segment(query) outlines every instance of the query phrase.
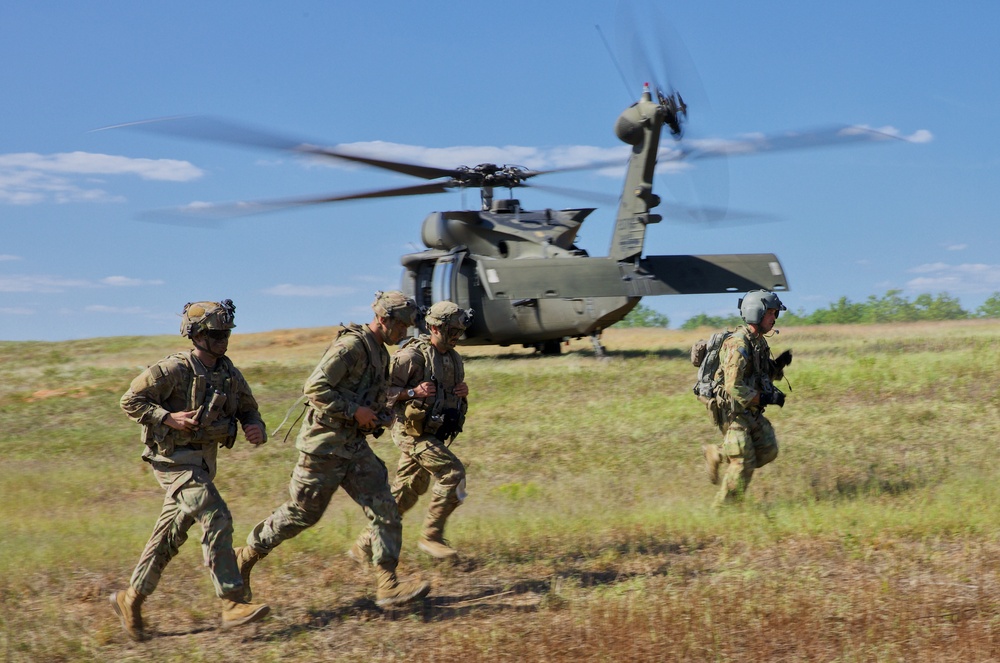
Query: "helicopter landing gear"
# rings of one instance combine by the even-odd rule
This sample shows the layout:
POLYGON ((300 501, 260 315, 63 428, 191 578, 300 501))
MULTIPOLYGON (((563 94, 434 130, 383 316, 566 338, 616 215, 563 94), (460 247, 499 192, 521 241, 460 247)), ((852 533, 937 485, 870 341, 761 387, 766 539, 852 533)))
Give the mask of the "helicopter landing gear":
POLYGON ((602 359, 606 358, 605 348, 600 341, 600 333, 595 332, 589 335, 591 341, 594 348, 595 358, 602 359))
POLYGON ((561 340, 548 340, 536 345, 536 349, 544 356, 559 356, 561 353, 561 340))

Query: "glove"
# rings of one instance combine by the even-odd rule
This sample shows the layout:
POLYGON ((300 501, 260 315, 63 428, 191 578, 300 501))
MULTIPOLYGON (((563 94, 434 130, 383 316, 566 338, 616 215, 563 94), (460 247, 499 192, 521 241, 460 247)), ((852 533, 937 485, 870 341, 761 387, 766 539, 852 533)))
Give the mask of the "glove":
POLYGON ((783 351, 774 361, 777 369, 782 369, 792 363, 792 353, 791 349, 783 351))
POLYGON ((772 392, 762 392, 760 395, 760 405, 776 405, 779 407, 783 407, 786 397, 784 393, 777 389, 772 392))

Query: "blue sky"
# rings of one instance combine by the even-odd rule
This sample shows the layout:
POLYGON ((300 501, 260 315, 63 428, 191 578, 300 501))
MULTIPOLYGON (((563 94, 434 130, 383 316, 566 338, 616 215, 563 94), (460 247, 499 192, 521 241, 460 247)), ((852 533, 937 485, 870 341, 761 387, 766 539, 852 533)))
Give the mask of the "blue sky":
MULTIPOLYGON (((124 130, 92 132, 101 126, 173 115, 212 114, 328 145, 363 143, 403 159, 448 167, 493 160, 543 168, 561 165, 566 153, 599 157, 619 153, 612 123, 641 91, 623 82, 594 25, 620 50, 622 32, 615 22, 614 3, 574 0, 410 3, 106 1, 91 3, 39 1, 0 7, 0 84, 6 101, 0 108, 0 340, 38 340, 177 333, 179 311, 187 300, 233 298, 240 332, 316 326, 368 319, 373 290, 398 287, 401 255, 420 248, 419 225, 428 212, 479 205, 474 192, 329 205, 231 220, 221 225, 171 225, 137 220, 144 211, 203 201, 220 202, 340 193, 420 183, 391 173, 290 159, 287 155, 124 130)), ((647 254, 775 252, 786 269, 792 290, 782 297, 791 309, 815 310, 843 296, 858 301, 896 287, 908 295, 949 292, 971 311, 999 287, 1000 149, 999 2, 823 2, 659 2, 694 66, 674 65, 675 83, 691 104, 691 138, 729 138, 846 123, 888 129, 923 141, 785 152, 701 162, 686 174, 658 176, 657 191, 685 202, 690 181, 703 202, 775 217, 771 223, 705 225, 665 221, 648 232, 647 254)), ((595 256, 607 254, 615 206, 525 189, 516 193, 528 209, 599 206, 580 231, 580 244, 595 256)), ((678 324, 697 313, 734 313, 734 295, 647 298, 644 302, 678 324)), ((616 196, 622 180, 603 171, 554 175, 544 183, 616 196)))

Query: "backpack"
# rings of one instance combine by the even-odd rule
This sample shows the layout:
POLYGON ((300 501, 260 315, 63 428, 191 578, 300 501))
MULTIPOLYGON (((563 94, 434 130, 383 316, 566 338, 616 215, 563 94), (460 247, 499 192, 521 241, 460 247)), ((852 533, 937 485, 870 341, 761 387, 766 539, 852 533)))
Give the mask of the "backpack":
POLYGON ((719 373, 720 359, 720 352, 724 341, 732 335, 733 331, 728 330, 714 333, 708 341, 700 340, 691 347, 691 360, 694 365, 699 368, 696 382, 693 387, 693 391, 699 401, 705 404, 711 415, 714 423, 723 431, 728 422, 730 408, 727 400, 722 393, 722 377, 719 373))

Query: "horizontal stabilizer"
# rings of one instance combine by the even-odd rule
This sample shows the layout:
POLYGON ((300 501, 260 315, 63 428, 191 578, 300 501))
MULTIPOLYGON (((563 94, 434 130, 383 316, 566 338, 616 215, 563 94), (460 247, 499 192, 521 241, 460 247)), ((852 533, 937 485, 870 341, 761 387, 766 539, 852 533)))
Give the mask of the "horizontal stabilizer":
POLYGON ((696 256, 650 256, 638 262, 620 261, 609 258, 573 258, 482 260, 477 263, 478 275, 489 299, 507 299, 516 300, 606 297, 636 297, 657 295, 743 292, 754 289, 788 290, 787 281, 778 259, 772 254, 731 254, 696 256))
POLYGON ((725 254, 721 255, 709 255, 649 256, 642 259, 637 267, 631 264, 622 266, 626 269, 624 276, 627 280, 627 294, 631 296, 682 294, 700 294, 734 292, 746 292, 753 289, 788 290, 788 284, 783 270, 776 256, 772 254, 725 254))

